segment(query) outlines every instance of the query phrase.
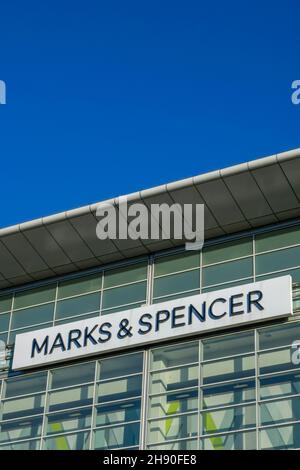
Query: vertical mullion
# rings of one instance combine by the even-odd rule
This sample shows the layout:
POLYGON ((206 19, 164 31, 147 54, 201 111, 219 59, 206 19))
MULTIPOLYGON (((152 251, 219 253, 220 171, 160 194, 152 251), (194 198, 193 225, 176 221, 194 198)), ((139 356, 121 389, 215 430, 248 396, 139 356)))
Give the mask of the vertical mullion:
POLYGON ((260 416, 259 403, 259 389, 258 368, 258 332, 256 328, 254 330, 255 339, 254 337, 255 343, 255 392, 256 412, 256 449, 258 450, 260 446, 259 441, 260 443, 259 428, 259 420, 260 416))
POLYGON ((92 408, 91 423, 90 432, 89 445, 89 449, 92 450, 94 446, 94 430, 95 424, 96 410, 96 406, 97 400, 96 402, 97 390, 97 384, 98 370, 99 372, 99 378, 100 376, 100 361, 95 361, 94 385, 93 392, 93 401, 92 408))
POLYGON ((47 372, 47 376, 45 394, 44 407, 43 416, 42 427, 41 431, 40 446, 40 450, 44 449, 43 448, 44 439, 45 433, 46 421, 47 417, 46 414, 48 410, 48 395, 50 379, 50 369, 48 369, 47 372))
POLYGON ((202 340, 199 340, 199 354, 198 375, 198 436, 197 440, 198 446, 198 450, 202 450, 200 446, 200 443, 202 446, 202 441, 200 437, 202 434, 202 425, 203 425, 201 409, 202 409, 202 374, 202 369, 203 349, 203 345, 202 340))
POLYGON ((147 435, 147 422, 149 403, 148 404, 149 396, 149 370, 150 350, 145 350, 143 356, 143 377, 142 390, 141 405, 140 428, 140 441, 139 446, 140 450, 146 449, 147 435))

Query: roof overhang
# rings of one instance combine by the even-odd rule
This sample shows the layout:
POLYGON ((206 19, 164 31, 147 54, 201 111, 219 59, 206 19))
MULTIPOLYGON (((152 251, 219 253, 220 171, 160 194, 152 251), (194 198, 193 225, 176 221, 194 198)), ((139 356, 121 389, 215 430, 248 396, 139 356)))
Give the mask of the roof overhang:
MULTIPOLYGON (((300 149, 290 151, 182 180, 134 193, 127 196, 128 203, 140 202, 147 204, 178 203, 185 204, 205 204, 205 240, 287 220, 300 216, 300 149)), ((6 228, 0 229, 0 289, 101 265, 177 246, 179 241, 172 239, 159 241, 147 240, 99 240, 96 235, 96 226, 98 222, 96 215, 97 203, 6 228)), ((103 201, 118 206, 119 198, 103 201)))

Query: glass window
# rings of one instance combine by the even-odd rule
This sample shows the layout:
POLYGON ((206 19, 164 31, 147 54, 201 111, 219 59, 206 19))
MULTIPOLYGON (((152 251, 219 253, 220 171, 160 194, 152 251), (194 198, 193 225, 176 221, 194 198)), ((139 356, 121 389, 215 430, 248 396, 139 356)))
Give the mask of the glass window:
POLYGON ((115 357, 114 358, 104 359, 100 361, 100 374, 99 378, 102 380, 120 376, 125 376, 142 372, 143 368, 143 353, 136 353, 138 354, 133 354, 115 357))
POLYGON ((74 434, 67 434, 57 435, 50 438, 45 439, 43 447, 46 450, 85 450, 89 449, 90 433, 86 431, 85 432, 81 432, 74 434))
POLYGON ((300 367, 299 365, 292 362, 292 355, 293 353, 292 348, 288 347, 288 348, 281 349, 264 353, 260 353, 258 358, 259 360, 259 369, 261 374, 273 373, 291 369, 296 369, 300 367))
POLYGON ((94 449, 112 449, 136 446, 139 442, 140 424, 138 423, 130 423, 122 426, 107 427, 100 429, 96 429, 95 436, 94 449))
POLYGON ((45 401, 45 394, 38 394, 36 395, 28 396, 21 398, 12 399, 3 401, 2 408, 2 415, 1 419, 5 420, 39 414, 43 413, 44 409, 45 401))
POLYGON ((249 332, 236 333, 220 337, 216 337, 211 339, 203 340, 203 361, 214 359, 220 357, 242 354, 254 351, 254 330, 249 332))
POLYGON ((256 253, 261 253, 259 252, 267 251, 284 247, 291 245, 299 244, 300 236, 300 227, 292 227, 287 229, 278 230, 256 236, 255 239, 256 253))
POLYGON ((169 440, 192 437, 197 435, 197 422, 198 424, 197 414, 186 414, 186 415, 170 417, 163 419, 150 421, 148 425, 148 440, 149 444, 153 444, 169 440))
POLYGON ((88 294, 64 300, 57 302, 56 315, 56 319, 59 319, 68 317, 75 316, 91 312, 99 312, 100 308, 100 292, 96 293, 88 294))
POLYGON ((260 406, 261 425, 269 425, 277 423, 281 423, 291 421, 300 421, 300 398, 296 397, 283 400, 277 400, 269 402, 263 403, 260 406))
POLYGON ((97 412, 96 419, 96 426, 109 425, 118 424, 132 421, 136 421, 140 420, 141 399, 135 400, 128 400, 121 402, 113 403, 102 405, 97 407, 96 412, 97 412))
POLYGON ((47 372, 45 371, 43 372, 39 372, 34 374, 17 376, 12 378, 7 379, 5 382, 5 397, 8 398, 21 395, 31 394, 44 391, 46 387, 47 377, 47 372))
POLYGON ((56 285, 49 285, 41 287, 20 292, 15 294, 14 303, 14 309, 22 308, 38 304, 55 300, 56 285))
POLYGON ((10 315, 10 313, 6 313, 8 314, 1 314, 0 317, 0 331, 7 331, 9 327, 10 315))
POLYGON ((300 424, 294 424, 296 425, 284 426, 280 427, 268 428, 261 430, 260 435, 260 448, 264 450, 265 449, 275 449, 279 450, 284 449, 295 449, 300 447, 300 424))
POLYGON ((207 386, 202 388, 203 408, 217 407, 227 405, 232 405, 251 401, 255 401, 256 396, 255 393, 255 380, 243 380, 245 381, 234 382, 222 384, 218 384, 213 386, 207 386))
POLYGON ((151 393, 160 393, 169 392, 174 390, 178 390, 184 388, 194 387, 198 385, 198 381, 199 369, 198 364, 193 366, 183 366, 160 372, 152 372, 150 379, 150 389, 151 393))
POLYGON ((147 279, 147 262, 143 262, 138 264, 127 266, 121 268, 109 270, 105 272, 104 277, 104 288, 112 287, 124 284, 126 284, 147 279))
POLYGON ((202 449, 205 450, 252 450, 256 449, 256 431, 241 433, 239 432, 230 434, 220 435, 209 437, 202 440, 202 449))
POLYGON ((22 439, 38 437, 41 433, 43 417, 36 417, 26 418, 26 420, 17 420, 5 422, 0 424, 0 440, 1 442, 18 440, 22 439))
POLYGON ((103 293, 103 299, 102 310, 112 308, 120 305, 129 304, 136 302, 144 302, 146 298, 146 285, 147 285, 146 281, 128 285, 123 287, 119 287, 105 290, 103 293))
POLYGON ((157 418, 172 417, 172 415, 194 411, 197 411, 198 407, 198 388, 194 389, 191 389, 174 392, 155 396, 150 398, 149 411, 149 418, 157 418))
POLYGON ((293 248, 289 248, 265 254, 261 255, 257 255, 255 258, 256 266, 256 273, 257 275, 269 272, 282 270, 300 265, 300 247, 295 247, 293 248))
POLYGON ((203 265, 211 264, 241 257, 252 255, 252 247, 253 243, 251 237, 246 239, 238 240, 231 242, 225 243, 221 243, 217 245, 211 246, 203 249, 203 254, 202 261, 203 265))
POLYGON ((300 372, 288 372, 290 373, 282 374, 278 375, 278 374, 263 378, 260 379, 260 388, 259 386, 260 394, 260 398, 263 399, 279 397, 285 395, 293 395, 300 394, 300 372))
POLYGON ((195 290, 195 289, 200 291, 200 270, 195 270, 158 278, 154 279, 153 297, 157 297, 164 296, 178 292, 195 290))
POLYGON ((47 435, 71 431, 90 427, 91 423, 92 408, 84 408, 81 409, 50 414, 47 418, 47 435))
POLYGON ((198 448, 198 443, 196 439, 189 439, 187 440, 183 440, 171 442, 168 442, 156 445, 148 446, 147 448, 155 451, 156 450, 197 450, 198 448))
POLYGON ((292 323, 278 325, 264 328, 258 330, 259 342, 259 349, 269 349, 292 344, 295 340, 300 340, 300 322, 290 322, 292 323))
POLYGON ((206 411, 202 413, 203 429, 203 434, 210 434, 220 432, 224 432, 247 428, 255 426, 256 422, 256 405, 247 405, 249 406, 227 408, 219 410, 213 411, 206 411))
POLYGON ((151 358, 151 362, 150 366, 152 370, 169 368, 170 367, 198 362, 199 358, 199 342, 189 342, 187 343, 177 344, 175 345, 159 348, 152 350, 151 358))
POLYGON ((136 376, 131 376, 127 378, 117 379, 105 382, 100 382, 98 385, 98 402, 102 403, 110 401, 122 400, 136 396, 140 396, 142 392, 142 378, 141 374, 136 376))
POLYGON ((99 290, 101 287, 101 272, 93 275, 69 280, 58 283, 58 300, 66 297, 70 297, 76 295, 84 294, 95 291, 99 290))
POLYGON ((51 371, 51 375, 52 379, 51 386, 52 389, 59 388, 68 387, 76 384, 93 382, 95 373, 95 362, 91 362, 87 363, 82 363, 78 365, 61 368, 55 369, 51 371))
POLYGON ((236 279, 249 277, 253 275, 253 265, 252 258, 247 258, 235 261, 227 262, 223 264, 219 264, 203 268, 203 286, 218 284, 235 280, 236 279))
POLYGON ((93 401, 93 385, 85 385, 72 388, 49 393, 49 411, 57 411, 65 409, 83 407, 81 406, 91 405, 93 401))
POLYGON ((38 450, 40 447, 40 439, 36 440, 31 440, 18 442, 8 443, 6 445, 2 445, 0 446, 0 450, 38 450))
POLYGON ((11 328, 14 329, 21 328, 41 323, 49 322, 53 320, 54 308, 54 303, 50 303, 42 305, 19 310, 13 312, 12 317, 12 321, 11 328))
POLYGON ((155 276, 159 276, 173 273, 190 269, 196 268, 200 266, 200 258, 199 253, 190 253, 187 252, 174 255, 170 255, 158 258, 155 261, 155 276))
POLYGON ((1 296, 0 299, 0 313, 6 312, 11 310, 12 299, 12 295, 8 295, 4 296, 1 296))
POLYGON ((202 368, 203 374, 203 383, 205 384, 236 379, 238 379, 255 375, 255 363, 254 356, 238 356, 233 358, 210 362, 203 364, 202 368))
POLYGON ((300 268, 295 268, 297 269, 290 269, 283 271, 275 273, 269 273, 265 275, 262 275, 256 276, 256 281, 260 281, 268 279, 270 279, 287 275, 291 275, 292 279, 292 283, 296 283, 300 282, 300 268))

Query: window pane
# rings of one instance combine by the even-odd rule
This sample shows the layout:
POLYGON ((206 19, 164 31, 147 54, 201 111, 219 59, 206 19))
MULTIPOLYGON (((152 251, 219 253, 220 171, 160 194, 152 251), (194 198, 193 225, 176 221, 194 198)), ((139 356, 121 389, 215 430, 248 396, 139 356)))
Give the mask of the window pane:
POLYGON ((256 273, 257 275, 269 272, 276 271, 300 265, 300 247, 295 247, 268 253, 263 255, 259 255, 255 257, 256 267, 256 273))
POLYGON ((175 414, 183 413, 193 411, 197 411, 198 407, 198 389, 193 389, 191 390, 179 391, 171 393, 155 396, 150 399, 149 414, 149 418, 159 418, 170 417, 175 414))
POLYGON ((239 260, 216 265, 205 268, 203 268, 203 286, 209 285, 232 281, 236 279, 248 277, 253 275, 253 265, 252 258, 248 258, 239 260))
POLYGON ((293 395, 300 394, 300 372, 291 373, 276 375, 260 379, 260 398, 263 399, 278 397, 284 395, 293 395))
POLYGON ((222 337, 203 340, 203 359, 204 361, 220 357, 227 356, 242 354, 254 351, 254 331, 250 331, 252 332, 235 333, 231 335, 227 335, 222 337))
POLYGON ((197 414, 193 414, 189 415, 184 415, 176 417, 169 417, 165 419, 150 421, 148 425, 148 442, 152 444, 157 443, 164 441, 190 437, 197 435, 197 425, 198 419, 197 414))
POLYGON ((186 253, 182 253, 174 255, 162 257, 155 260, 155 276, 159 276, 189 269, 196 268, 200 266, 200 258, 199 253, 188 253, 184 252, 186 253))
POLYGON ((143 353, 136 353, 138 354, 133 354, 115 357, 115 358, 104 359, 100 361, 100 379, 103 380, 115 377, 121 376, 125 376, 137 373, 142 372, 143 368, 143 353))
POLYGON ((100 293, 93 293, 89 294, 57 302, 56 315, 57 319, 79 315, 94 311, 95 312, 99 311, 100 307, 100 293))
POLYGON ((183 440, 171 442, 169 442, 161 444, 149 446, 147 448, 155 451, 156 450, 197 450, 198 448, 198 444, 196 439, 191 439, 193 440, 183 440))
POLYGON ((103 382, 99 383, 98 388, 98 402, 102 403, 108 401, 121 400, 132 397, 136 396, 140 396, 142 391, 142 375, 132 376, 127 378, 112 380, 113 381, 103 382))
POLYGON ((55 296, 56 286, 54 285, 46 286, 25 291, 21 292, 15 294, 14 305, 14 309, 21 308, 46 302, 55 300, 55 296))
POLYGON ((0 331, 7 331, 9 327, 10 315, 10 313, 6 314, 1 314, 0 317, 0 331))
POLYGON ((157 297, 184 291, 188 291, 196 289, 200 290, 200 270, 194 270, 159 278, 154 279, 154 283, 153 296, 157 297))
POLYGON ((247 380, 245 381, 237 382, 221 384, 207 387, 203 387, 202 391, 203 401, 203 408, 215 407, 246 402, 255 400, 255 380, 247 380))
POLYGON ((203 439, 202 443, 203 447, 202 446, 203 450, 251 450, 256 449, 256 431, 252 432, 242 433, 237 433, 222 435, 214 436, 207 438, 203 439))
POLYGON ((299 244, 300 236, 300 232, 299 227, 295 227, 286 229, 273 231, 273 232, 255 236, 256 244, 255 242, 256 249, 256 253, 261 253, 259 252, 267 251, 284 247, 291 245, 299 244))
POLYGON ((12 441, 22 439, 38 437, 41 433, 43 417, 38 417, 28 418, 25 420, 16 420, 3 423, 0 426, 0 441, 3 442, 8 441, 12 441))
POLYGON ((258 330, 259 340, 259 349, 269 349, 273 348, 287 345, 291 344, 295 341, 300 339, 300 322, 293 322, 283 325, 278 325, 270 327, 263 328, 258 330))
POLYGON ((292 398, 285 400, 274 401, 266 403, 261 404, 260 408, 261 422, 262 425, 268 425, 277 423, 281 423, 291 421, 296 421, 300 420, 300 398, 298 397, 296 398, 292 398))
POLYGON ((91 362, 72 366, 55 369, 51 371, 52 380, 52 384, 51 388, 53 389, 57 388, 68 387, 76 384, 92 382, 94 381, 95 367, 95 362, 91 362))
POLYGON ((27 308, 23 310, 18 310, 13 312, 12 317, 12 329, 21 328, 32 325, 47 322, 53 321, 54 307, 54 303, 50 303, 35 307, 27 308))
POLYGON ((22 398, 7 400, 3 401, 2 414, 2 420, 5 420, 39 414, 43 413, 44 409, 45 399, 45 395, 41 394, 29 396, 22 398))
POLYGON ((119 305, 128 304, 140 301, 141 302, 146 299, 146 282, 142 282, 130 285, 106 290, 103 293, 103 302, 102 309, 106 309, 114 307, 119 305))
POLYGON ((66 297, 70 297, 76 295, 83 294, 99 290, 101 287, 101 273, 96 273, 98 274, 83 277, 62 282, 59 283, 58 288, 58 299, 66 297))
POLYGON ((93 401, 93 385, 84 385, 86 386, 77 387, 70 389, 53 392, 49 393, 49 411, 58 411, 64 409, 82 407, 82 406, 91 405, 93 401))
POLYGON ((150 366, 152 370, 161 369, 174 366, 198 362, 199 358, 199 342, 192 342, 190 343, 183 343, 178 345, 170 346, 152 350, 151 359, 151 364, 150 366))
POLYGON ((242 378, 251 376, 255 375, 255 363, 254 356, 246 356, 242 357, 238 356, 231 359, 229 359, 212 362, 207 363, 203 365, 203 384, 230 380, 242 378))
POLYGON ((46 450, 84 450, 89 449, 90 433, 88 432, 80 432, 82 433, 71 434, 59 435, 46 439, 43 448, 46 450))
POLYGON ((252 255, 252 239, 247 239, 239 240, 227 243, 221 243, 217 245, 208 247, 203 249, 203 265, 211 264, 228 260, 245 256, 252 255))
POLYGON ((20 442, 12 443, 8 443, 5 445, 1 445, 0 450, 38 450, 40 447, 40 439, 36 440, 32 440, 20 442))
POLYGON ((85 408, 81 409, 75 410, 59 413, 55 413, 48 416, 47 421, 47 434, 53 434, 65 432, 74 430, 83 429, 91 426, 91 422, 92 408, 85 408))
POLYGON ((34 374, 19 376, 12 378, 6 380, 5 393, 5 397, 8 398, 20 395, 33 394, 31 393, 41 392, 45 390, 46 386, 47 376, 47 371, 34 374))
POLYGON ((126 266, 122 268, 110 270, 106 271, 104 275, 104 288, 116 286, 133 282, 147 279, 147 263, 145 262, 141 264, 130 265, 132 266, 126 266))
POLYGON ((295 425, 270 428, 266 428, 260 432, 260 441, 261 449, 295 449, 300 447, 300 424, 295 424, 295 425))
POLYGON ((278 277, 287 275, 291 275, 292 279, 292 283, 296 283, 300 282, 300 268, 295 268, 297 269, 290 269, 283 271, 275 273, 271 273, 264 275, 256 276, 256 280, 257 282, 262 280, 275 278, 278 277))
POLYGON ((35 325, 28 327, 20 329, 15 330, 11 330, 9 334, 9 343, 12 344, 15 342, 15 339, 17 335, 18 335, 32 331, 41 330, 52 326, 53 324, 52 320, 51 322, 43 323, 43 324, 38 326, 38 327, 35 325))
POLYGON ((259 368, 261 374, 265 374, 270 373, 279 372, 283 370, 296 369, 300 367, 297 363, 297 365, 293 364, 292 359, 292 349, 288 347, 288 348, 276 350, 276 351, 261 353, 259 355, 259 368))
POLYGON ((194 366, 183 366, 179 368, 175 368, 167 371, 151 373, 150 382, 150 389, 151 393, 161 393, 169 391, 176 390, 184 388, 193 387, 198 385, 198 381, 199 369, 198 364, 194 366))
POLYGON ((250 406, 240 407, 226 408, 221 410, 213 411, 206 411, 202 413, 203 423, 203 433, 208 434, 231 431, 255 426, 256 420, 256 405, 248 405, 250 406))
POLYGON ((97 407, 96 426, 107 425, 122 423, 132 421, 139 421, 140 417, 141 400, 128 400, 127 401, 103 405, 97 407))
POLYGON ((109 449, 109 450, 118 448, 136 446, 139 442, 140 423, 133 423, 122 426, 106 427, 102 429, 98 429, 95 433, 95 449, 109 449))
POLYGON ((12 299, 12 295, 7 295, 9 296, 1 296, 0 299, 0 313, 10 311, 11 309, 12 299))

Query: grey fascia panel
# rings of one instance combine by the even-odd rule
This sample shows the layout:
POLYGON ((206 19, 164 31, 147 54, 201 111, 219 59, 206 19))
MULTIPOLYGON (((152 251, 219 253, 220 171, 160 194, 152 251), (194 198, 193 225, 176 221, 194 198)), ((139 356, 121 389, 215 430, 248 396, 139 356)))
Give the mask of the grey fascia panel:
POLYGON ((280 166, 277 163, 268 167, 264 167, 251 171, 254 177, 259 186, 269 203, 274 213, 296 208, 299 204, 297 199, 280 166))
POLYGON ((18 232, 18 233, 2 237, 2 241, 9 250, 20 262, 27 274, 28 273, 42 271, 49 268, 49 267, 24 236, 22 233, 18 232))
POLYGON ((272 211, 267 201, 263 195, 259 187, 252 176, 249 171, 235 175, 223 177, 225 184, 227 185, 244 214, 248 220, 257 217, 266 216, 272 214, 272 211))
POLYGON ((26 275, 26 273, 24 269, 20 264, 14 257, 6 247, 0 239, 0 271, 4 277, 5 278, 9 280, 11 278, 26 275))
POLYGON ((296 158, 292 160, 280 161, 280 165, 287 178, 295 193, 299 201, 300 201, 300 158, 296 158))

